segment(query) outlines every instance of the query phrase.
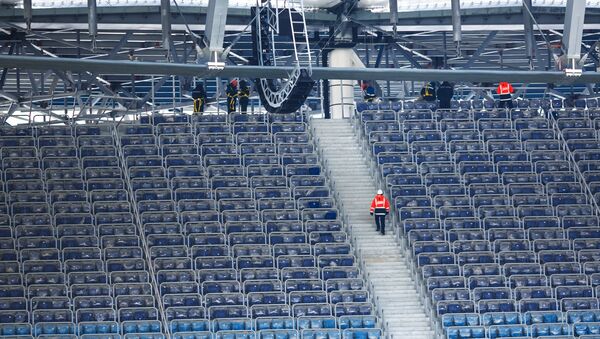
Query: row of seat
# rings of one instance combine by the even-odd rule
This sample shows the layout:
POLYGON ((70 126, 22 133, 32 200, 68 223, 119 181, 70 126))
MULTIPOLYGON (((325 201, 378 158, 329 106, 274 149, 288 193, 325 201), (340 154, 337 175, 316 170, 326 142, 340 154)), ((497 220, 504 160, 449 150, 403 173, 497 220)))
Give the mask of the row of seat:
MULTIPOLYGON (((199 155, 210 180, 206 188, 191 186, 187 192, 193 195, 206 191, 211 193, 206 198, 213 199, 226 229, 224 233, 189 234, 188 239, 195 242, 199 254, 194 263, 195 270, 234 268, 239 272, 264 271, 253 274, 252 279, 239 281, 233 276, 213 277, 219 279, 201 282, 201 292, 214 292, 224 296, 232 292, 242 293, 249 317, 318 315, 340 319, 345 316, 372 316, 374 312, 368 296, 364 294, 364 286, 344 233, 339 231, 304 233, 312 221, 335 222, 338 216, 326 182, 320 173, 317 159, 305 125, 301 122, 264 123, 265 118, 253 117, 247 121, 197 123, 190 130, 190 125, 164 125, 153 120, 153 137, 143 131, 144 125, 125 131, 121 128, 119 138, 126 160, 135 155, 159 156, 164 164, 172 154, 163 152, 147 151, 161 145, 161 138, 181 147, 181 151, 199 155), (266 165, 279 172, 260 176, 250 175, 252 168, 266 165), (294 233, 278 233, 269 231, 300 224, 302 228, 294 233), (200 131, 193 143, 199 147, 185 150, 192 136, 200 131), (179 132, 176 138, 164 137, 165 133, 179 132), (312 171, 301 177, 295 169, 312 171), (345 298, 338 298, 338 291, 348 291, 345 298), (234 262, 223 254, 239 255, 234 262), (231 221, 228 214, 236 213, 240 218, 231 221), (238 238, 251 245, 236 244, 238 238), (291 205, 282 201, 293 201, 291 205)), ((173 251, 171 260, 185 263, 168 272, 156 271, 156 282, 161 285, 175 281, 187 281, 190 261, 173 251)), ((136 193, 133 200, 139 212, 152 197, 140 195, 136 193)), ((152 176, 139 177, 128 170, 128 179, 152 182, 152 176)), ((377 328, 376 321, 364 323, 359 321, 355 327, 377 328)), ((230 318, 230 314, 206 314, 210 318, 230 318)), ((172 243, 161 246, 173 248, 180 245, 172 243)), ((139 216, 143 225, 145 212, 139 216)))
POLYGON ((116 337, 160 338, 171 332, 177 338, 234 338, 259 337, 352 338, 357 336, 382 337, 377 318, 333 200, 302 116, 294 115, 255 115, 151 116, 119 126, 68 127, 0 130, 4 210, 1 240, 5 260, 0 271, 0 335, 116 337))
MULTIPOLYGON (((563 109, 567 108, 586 109, 594 109, 598 107, 598 100, 594 98, 586 99, 577 99, 571 104, 559 98, 529 99, 519 99, 513 100, 513 106, 516 109, 563 109)), ((383 101, 378 103, 374 102, 356 102, 356 111, 361 112, 368 110, 390 110, 399 111, 404 110, 406 111, 428 109, 435 110, 439 108, 437 102, 431 102, 408 100, 402 101, 383 101)), ((476 110, 493 110, 496 106, 496 102, 487 99, 483 100, 452 100, 450 103, 450 110, 459 110, 463 111, 476 110)))
MULTIPOLYGON (((253 176, 250 181, 243 176, 249 166, 256 164, 268 164, 273 165, 272 156, 279 156, 282 165, 298 164, 305 165, 317 165, 313 147, 310 143, 298 144, 281 143, 292 137, 292 141, 307 140, 305 124, 280 124, 282 126, 243 122, 231 125, 220 123, 196 125, 196 131, 207 132, 209 136, 198 138, 198 153, 204 161, 202 165, 208 168, 214 164, 209 160, 214 159, 215 164, 228 166, 232 169, 239 168, 243 171, 212 177, 212 183, 208 188, 221 206, 223 203, 219 191, 223 186, 230 190, 236 190, 230 187, 246 187, 255 182, 266 185, 265 192, 271 191, 263 198, 290 198, 294 201, 304 198, 328 198, 330 194, 322 177, 286 178, 269 176, 261 180, 253 176), (215 179, 220 180, 223 184, 215 185, 215 179), (253 141, 250 145, 241 141, 253 141), (287 139, 278 139, 281 134, 287 139), (226 143, 234 140, 239 143, 226 143)), ((261 291, 284 291, 282 297, 295 300, 297 290, 300 302, 308 302, 309 304, 292 304, 291 310, 287 307, 277 309, 276 305, 272 305, 265 315, 298 316, 306 315, 341 316, 348 314, 359 315, 369 315, 373 313, 371 305, 366 298, 353 300, 346 309, 336 298, 332 299, 323 291, 329 289, 331 281, 336 275, 324 274, 319 277, 302 270, 299 277, 309 280, 280 280, 278 273, 271 277, 275 281, 263 280, 245 281, 242 289, 233 285, 226 286, 208 282, 202 283, 202 289, 218 287, 215 292, 223 293, 232 290, 247 293, 249 301, 253 290, 253 286, 259 287, 261 291)), ((317 266, 323 267, 324 272, 334 272, 327 267, 354 267, 355 261, 348 251, 348 245, 343 243, 345 237, 341 237, 343 254, 316 257, 306 252, 307 247, 292 247, 292 256, 281 255, 275 258, 271 254, 271 248, 258 245, 249 246, 251 256, 239 257, 233 266, 240 270, 275 266, 282 270, 286 268, 309 268, 317 266)), ((147 145, 159 145, 162 133, 179 132, 178 138, 169 140, 183 146, 189 143, 189 137, 193 134, 180 134, 192 132, 187 125, 168 126, 171 130, 161 129, 160 123, 154 131, 158 137, 158 144, 156 137, 129 130, 119 138, 124 149, 133 150, 132 155, 136 155, 147 145), (143 146, 138 146, 139 140, 143 146)), ((311 209, 318 214, 310 216, 311 208, 304 208, 300 214, 297 204, 286 210, 264 210, 262 214, 263 219, 257 218, 257 214, 250 212, 240 220, 265 222, 280 220, 334 220, 338 217, 334 209, 323 210, 311 209), (264 219, 265 213, 276 213, 272 219, 264 219)), ((246 195, 247 190, 238 190, 238 194, 231 196, 235 214, 257 207, 257 201, 251 198, 261 199, 255 194, 260 187, 254 187, 254 195, 246 195)), ((313 235, 298 234, 281 237, 273 233, 269 237, 271 243, 276 244, 279 240, 303 244, 313 235)), ((185 274, 186 264, 165 275, 157 272, 158 284, 181 279, 181 274, 185 274)), ((214 265, 221 265, 221 257, 205 258, 199 257, 200 263, 195 264, 195 269, 218 268, 214 265)), ((216 240, 222 246, 233 246, 226 250, 231 254, 237 251, 235 243, 216 240)), ((348 271, 339 271, 339 279, 357 279, 356 273, 348 274, 348 271)), ((135 195, 134 200, 139 210, 144 204, 143 196, 135 195)), ((254 234, 259 237, 253 243, 266 243, 266 234, 262 233, 254 234)), ((230 233, 228 238, 241 236, 245 238, 254 235, 247 233, 230 233)), ((210 254, 223 255, 212 251, 220 250, 214 246, 210 248, 199 248, 203 251, 210 250, 210 254)), ((201 234, 192 238, 196 241, 207 237, 201 234)), ((130 180, 139 178, 129 171, 128 175, 130 180)), ((253 317, 264 314, 248 310, 253 317)), ((263 312, 259 305, 254 305, 250 308, 263 312)), ((139 177, 141 181, 151 179, 152 176, 139 177)), ((169 155, 163 152, 157 156, 165 158, 169 155)), ((217 317, 229 317, 226 313, 217 317)), ((126 152, 126 159, 131 155, 126 152)), ((332 248, 332 244, 324 247, 332 248)))
MULTIPOLYGON (((595 149, 597 133, 591 124, 595 111, 565 110, 547 115, 542 111, 516 109, 510 112, 502 111, 373 112, 369 111, 357 112, 357 119, 366 150, 372 157, 388 195, 394 202, 397 231, 411 251, 416 271, 429 301, 428 307, 438 318, 448 338, 523 336, 572 335, 574 326, 565 324, 503 323, 499 320, 482 322, 478 319, 491 319, 497 314, 515 314, 520 319, 527 313, 544 311, 598 310, 597 287, 600 279, 597 262, 600 240, 597 236, 598 212, 587 186, 582 180, 578 166, 571 157, 571 151, 595 149), (466 312, 479 321, 466 324, 447 320, 466 312)), ((594 333, 578 330, 577 335, 594 333)))
POLYGON ((315 338, 350 339, 364 335, 371 337, 381 337, 381 329, 343 329, 345 330, 323 328, 298 330, 281 328, 254 330, 233 329, 229 330, 222 330, 215 333, 203 330, 203 323, 178 322, 172 323, 171 330, 174 334, 170 338, 160 333, 160 322, 148 323, 148 327, 140 326, 140 322, 125 322, 121 329, 116 322, 105 321, 107 322, 90 323, 84 324, 78 327, 67 324, 44 324, 36 327, 32 330, 24 325, 6 328, 4 337, 9 338, 21 339, 34 338, 30 333, 35 332, 35 338, 88 339, 163 339, 167 338, 182 339, 231 339, 235 338, 246 339, 262 338, 266 339, 281 338, 288 339, 301 337, 306 339, 315 338), (147 328, 157 333, 144 332, 147 328), (180 327, 188 331, 179 331, 180 327), (100 335, 98 328, 103 329, 100 335))
POLYGON ((466 338, 488 338, 492 339, 499 338, 517 337, 522 338, 553 338, 557 339, 578 337, 581 338, 598 338, 600 329, 600 323, 594 322, 590 323, 579 323, 571 325, 560 323, 534 324, 532 325, 501 325, 479 326, 459 326, 447 327, 446 332, 447 338, 451 339, 466 338))

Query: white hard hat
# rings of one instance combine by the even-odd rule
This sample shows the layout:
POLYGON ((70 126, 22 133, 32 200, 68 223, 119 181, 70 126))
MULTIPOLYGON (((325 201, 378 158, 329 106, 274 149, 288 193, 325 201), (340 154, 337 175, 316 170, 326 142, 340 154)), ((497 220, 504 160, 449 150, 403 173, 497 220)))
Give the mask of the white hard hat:
POLYGON ((383 192, 380 188, 377 192, 378 195, 382 195, 383 193, 383 192))

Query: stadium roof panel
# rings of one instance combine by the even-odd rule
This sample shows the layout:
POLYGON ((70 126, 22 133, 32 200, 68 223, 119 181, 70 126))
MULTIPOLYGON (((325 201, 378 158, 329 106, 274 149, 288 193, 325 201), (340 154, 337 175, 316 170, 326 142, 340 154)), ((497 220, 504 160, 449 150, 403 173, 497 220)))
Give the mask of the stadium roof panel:
MULTIPOLYGON (((450 9, 450 0, 431 0, 419 2, 408 0, 398 0, 398 8, 399 12, 421 11, 434 10, 443 10, 450 9)), ((461 8, 467 9, 509 7, 521 6, 523 0, 461 0, 461 8)), ((87 7, 87 0, 44 0, 32 2, 35 8, 87 7)), ((98 6, 153 6, 160 5, 160 0, 98 0, 98 6)), ((389 11, 389 4, 388 0, 360 0, 358 7, 363 8, 370 9, 374 11, 389 11)), ((337 0, 305 0, 304 3, 307 8, 329 8, 341 2, 337 0)), ((541 7, 565 7, 567 0, 533 0, 533 5, 541 7)), ((240 8, 246 8, 256 5, 256 0, 229 0, 229 7, 240 8)), ((208 0, 177 0, 177 4, 181 6, 208 6, 208 0)), ((587 7, 596 8, 600 8, 600 0, 587 0, 587 7)))

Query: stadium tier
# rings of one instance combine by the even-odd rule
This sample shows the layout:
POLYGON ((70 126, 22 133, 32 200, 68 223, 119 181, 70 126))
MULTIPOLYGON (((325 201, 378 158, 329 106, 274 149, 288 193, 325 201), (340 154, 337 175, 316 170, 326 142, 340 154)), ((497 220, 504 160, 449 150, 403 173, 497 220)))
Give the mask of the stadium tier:
POLYGON ((429 313, 438 323, 438 328, 448 339, 525 337, 532 338, 600 338, 600 236, 598 203, 600 199, 600 143, 598 139, 600 116, 596 100, 575 102, 575 108, 563 108, 562 101, 522 100, 511 111, 497 110, 484 101, 455 102, 453 111, 430 111, 425 104, 359 104, 354 124, 377 171, 376 175, 393 203, 396 232, 403 248, 412 259, 414 273, 429 313))
POLYGON ((366 285, 338 212, 302 115, 232 115, 179 116, 145 116, 137 123, 34 127, 24 126, 0 128, 2 172, 0 230, 0 333, 3 338, 147 338, 221 338, 225 339, 264 338, 380 338, 381 332, 366 285))

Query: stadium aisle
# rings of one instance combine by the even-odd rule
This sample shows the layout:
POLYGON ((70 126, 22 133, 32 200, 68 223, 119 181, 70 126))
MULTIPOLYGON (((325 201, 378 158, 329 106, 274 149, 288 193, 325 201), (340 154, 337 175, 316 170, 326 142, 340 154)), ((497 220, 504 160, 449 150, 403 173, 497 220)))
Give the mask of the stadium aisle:
POLYGON ((319 152, 333 186, 335 196, 347 223, 353 243, 357 251, 356 255, 361 263, 361 267, 368 281, 369 288, 379 313, 383 320, 383 327, 386 335, 391 338, 405 338, 409 337, 414 339, 429 338, 433 336, 429 318, 425 312, 411 275, 407 260, 395 240, 390 218, 388 217, 387 235, 383 236, 376 232, 373 219, 369 214, 370 203, 377 189, 376 185, 358 140, 354 133, 349 120, 335 120, 313 119, 311 123, 319 152))

